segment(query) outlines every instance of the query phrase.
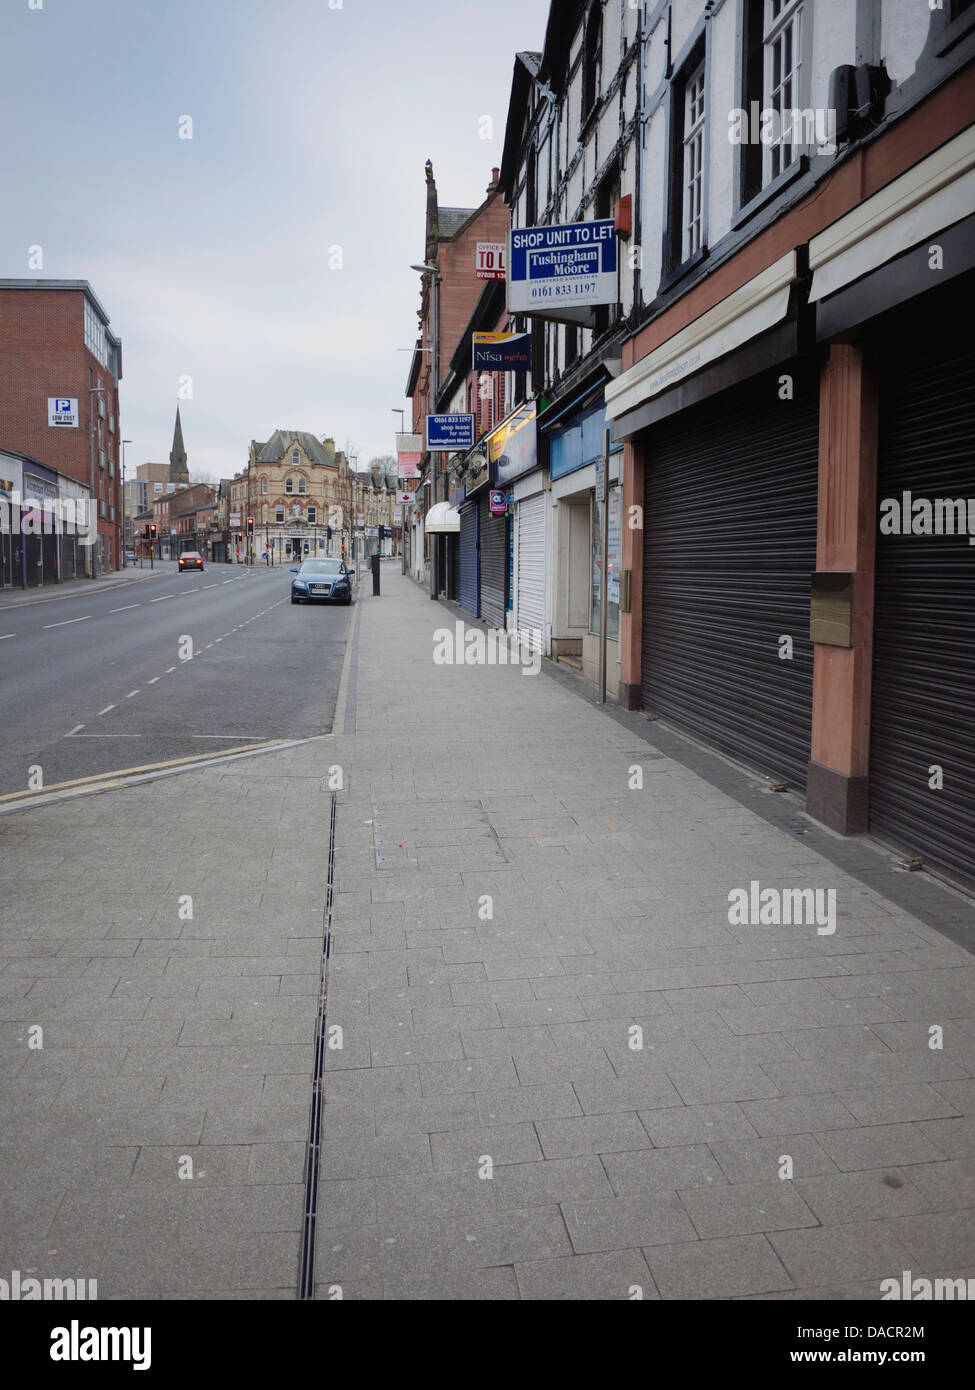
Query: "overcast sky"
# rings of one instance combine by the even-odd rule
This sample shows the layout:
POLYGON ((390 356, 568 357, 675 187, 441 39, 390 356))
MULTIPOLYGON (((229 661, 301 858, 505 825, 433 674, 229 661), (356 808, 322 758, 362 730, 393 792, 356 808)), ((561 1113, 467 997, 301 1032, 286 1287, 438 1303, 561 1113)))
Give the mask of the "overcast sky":
POLYGON ((129 477, 138 462, 168 460, 180 377, 192 377, 193 398, 180 403, 190 469, 225 477, 245 466, 250 438, 266 439, 275 428, 298 428, 352 443, 362 468, 373 455, 392 451, 410 358, 416 331, 420 279, 408 266, 423 259, 425 160, 432 159, 442 205, 477 206, 500 159, 515 51, 541 48, 549 0, 340 0, 251 0, 0 0, 0 189, 0 277, 87 279, 122 341, 121 416, 129 477), (480 117, 492 117, 494 140, 479 138, 480 117), (28 248, 43 249, 43 269, 28 267, 28 248), (328 268, 332 247, 341 247, 343 269, 328 268), (192 139, 178 138, 183 116, 192 117, 192 139))

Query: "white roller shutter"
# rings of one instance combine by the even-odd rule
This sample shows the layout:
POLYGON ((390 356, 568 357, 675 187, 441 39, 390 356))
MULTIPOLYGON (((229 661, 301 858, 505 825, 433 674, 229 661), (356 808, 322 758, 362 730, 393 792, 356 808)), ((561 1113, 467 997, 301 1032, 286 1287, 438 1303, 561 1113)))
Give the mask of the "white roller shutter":
POLYGON ((544 631, 545 539, 545 494, 543 493, 520 502, 517 511, 517 627, 544 631))

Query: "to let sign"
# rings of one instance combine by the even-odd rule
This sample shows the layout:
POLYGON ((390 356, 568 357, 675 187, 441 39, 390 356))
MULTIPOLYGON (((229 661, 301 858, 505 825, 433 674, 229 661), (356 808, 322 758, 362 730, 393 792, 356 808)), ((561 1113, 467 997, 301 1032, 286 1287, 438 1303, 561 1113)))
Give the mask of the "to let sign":
POLYGON ((602 219, 580 223, 511 230, 510 275, 508 289, 509 312, 539 313, 556 312, 563 308, 589 307, 616 303, 619 297, 617 244, 613 219, 602 219))
POLYGON ((445 451, 449 452, 466 451, 474 447, 474 414, 431 414, 426 417, 426 446, 428 451, 445 451))
POLYGON ((506 248, 504 243, 476 243, 476 259, 475 270, 476 278, 480 280, 506 280, 506 248))

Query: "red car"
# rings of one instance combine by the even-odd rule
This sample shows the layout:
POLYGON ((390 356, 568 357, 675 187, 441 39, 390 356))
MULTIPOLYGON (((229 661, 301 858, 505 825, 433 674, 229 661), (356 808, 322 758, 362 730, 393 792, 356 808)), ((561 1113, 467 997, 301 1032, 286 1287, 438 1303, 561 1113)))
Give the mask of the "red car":
POLYGON ((178 557, 178 572, 183 572, 191 569, 204 570, 203 556, 198 552, 185 552, 178 557))

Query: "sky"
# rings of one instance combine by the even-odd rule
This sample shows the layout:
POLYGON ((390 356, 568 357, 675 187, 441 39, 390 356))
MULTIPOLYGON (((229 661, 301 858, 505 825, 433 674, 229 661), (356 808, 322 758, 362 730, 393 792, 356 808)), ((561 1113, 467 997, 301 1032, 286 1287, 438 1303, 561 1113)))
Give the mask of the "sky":
POLYGON ((122 343, 120 407, 128 477, 139 462, 168 460, 178 399, 191 474, 228 477, 246 466, 249 443, 285 427, 331 436, 365 468, 372 457, 392 452, 416 330, 421 278, 408 267, 424 258, 425 160, 432 159, 441 205, 477 207, 501 158, 514 54, 542 47, 549 0, 193 0, 0 0, 0 278, 87 279, 122 343), (29 266, 31 247, 41 247, 43 267, 29 266))

